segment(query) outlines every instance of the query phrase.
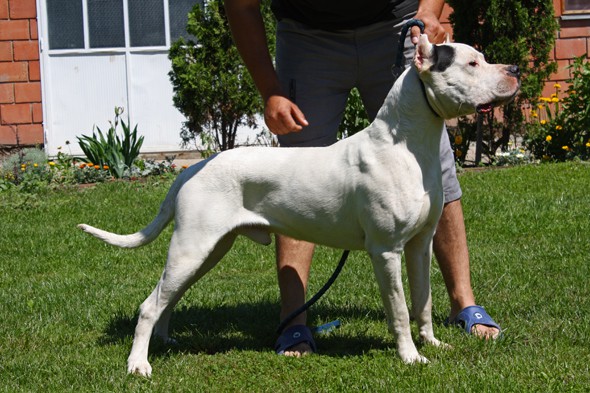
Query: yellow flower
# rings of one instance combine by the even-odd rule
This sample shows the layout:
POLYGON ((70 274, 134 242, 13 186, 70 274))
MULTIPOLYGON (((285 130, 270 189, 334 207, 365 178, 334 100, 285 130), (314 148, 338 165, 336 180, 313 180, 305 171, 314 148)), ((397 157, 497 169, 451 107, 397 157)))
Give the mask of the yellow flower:
POLYGON ((55 166, 55 162, 51 161, 47 164, 50 166, 55 166))
POLYGON ((538 109, 542 109, 545 107, 541 104, 538 104, 537 107, 538 109))
POLYGON ((458 136, 455 136, 454 142, 457 146, 458 145, 462 144, 463 140, 462 136, 460 135, 456 135, 458 136))
POLYGON ((550 98, 552 99, 557 97, 557 95, 558 94, 554 93, 552 94, 551 94, 550 98))
POLYGON ((551 135, 547 135, 545 139, 547 142, 551 142, 552 138, 552 137, 551 135))
POLYGON ((547 121, 543 119, 543 120, 540 121, 540 124, 544 125, 548 122, 547 121))
POLYGON ((531 111, 531 116, 534 118, 538 117, 538 113, 534 110, 531 111))
POLYGON ((560 101, 559 98, 555 97, 553 97, 551 101, 554 103, 556 103, 560 101))
POLYGON ((542 158, 545 162, 546 161, 550 159, 550 156, 547 155, 543 155, 542 158))
POLYGON ((569 146, 565 145, 561 147, 563 148, 562 149, 566 151, 569 151, 570 150, 569 146))
POLYGON ((559 131, 560 130, 562 130, 562 126, 558 125, 554 128, 559 131))
POLYGON ((557 89, 560 89, 561 87, 562 86, 558 83, 555 83, 553 87, 557 89))
POLYGON ((589 148, 590 148, 590 141, 589 141, 584 145, 589 148))
POLYGON ((36 168, 38 167, 38 164, 36 163, 35 162, 33 166, 36 168))

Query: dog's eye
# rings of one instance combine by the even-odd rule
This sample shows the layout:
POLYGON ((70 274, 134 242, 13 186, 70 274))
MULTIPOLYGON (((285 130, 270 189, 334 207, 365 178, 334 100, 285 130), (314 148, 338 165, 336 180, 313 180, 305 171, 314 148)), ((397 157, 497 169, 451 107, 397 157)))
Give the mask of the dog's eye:
POLYGON ((477 61, 471 61, 470 63, 469 61, 469 66, 473 67, 477 67, 479 65, 477 61))

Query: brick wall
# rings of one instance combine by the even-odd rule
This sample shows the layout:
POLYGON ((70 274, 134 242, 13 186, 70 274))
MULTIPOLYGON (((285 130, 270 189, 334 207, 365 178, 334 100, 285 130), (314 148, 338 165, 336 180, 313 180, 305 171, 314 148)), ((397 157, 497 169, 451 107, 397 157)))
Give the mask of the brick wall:
POLYGON ((590 47, 590 19, 568 20, 559 19, 560 28, 553 51, 553 59, 557 61, 558 65, 558 71, 551 76, 551 81, 547 83, 543 95, 548 96, 555 92, 554 85, 557 82, 562 85, 562 91, 565 91, 566 86, 564 81, 570 77, 568 66, 572 64, 574 57, 585 56, 587 60, 590 47))
POLYGON ((43 144, 44 140, 42 122, 41 91, 38 38, 35 0, 0 0, 0 145, 28 145, 43 144))

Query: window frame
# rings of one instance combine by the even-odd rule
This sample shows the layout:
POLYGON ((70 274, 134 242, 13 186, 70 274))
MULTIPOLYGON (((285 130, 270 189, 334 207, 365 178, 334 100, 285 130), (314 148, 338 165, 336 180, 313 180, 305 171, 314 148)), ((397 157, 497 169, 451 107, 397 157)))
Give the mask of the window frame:
POLYGON ((581 10, 575 10, 567 9, 567 4, 568 0, 561 0, 561 7, 562 15, 567 16, 575 16, 588 15, 589 18, 590 16, 590 4, 587 5, 587 7, 581 10))
MULTIPOLYGON (((50 26, 45 26, 46 32, 44 36, 47 40, 46 44, 40 36, 41 51, 46 51, 49 55, 74 54, 125 53, 158 52, 167 52, 173 42, 176 38, 171 37, 170 3, 175 0, 161 0, 164 8, 164 33, 165 39, 163 45, 143 46, 131 46, 131 39, 129 13, 129 2, 134 0, 122 0, 123 8, 124 46, 116 47, 96 47, 94 48, 90 46, 90 33, 88 7, 88 0, 79 0, 82 2, 83 32, 83 47, 77 48, 69 48, 51 49, 49 33, 48 30, 50 26)), ((47 15, 47 0, 40 0, 41 5, 44 9, 44 14, 47 15)), ((203 4, 204 0, 195 0, 194 4, 200 3, 203 4)), ((50 21, 46 20, 48 25, 50 21)))

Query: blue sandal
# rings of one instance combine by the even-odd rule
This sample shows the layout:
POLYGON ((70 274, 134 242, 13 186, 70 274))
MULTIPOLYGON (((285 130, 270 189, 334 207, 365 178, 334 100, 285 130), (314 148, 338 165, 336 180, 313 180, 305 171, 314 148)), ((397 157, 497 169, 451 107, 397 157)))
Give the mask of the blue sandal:
POLYGON ((467 334, 471 334, 472 327, 475 325, 482 325, 497 328, 502 335, 502 330, 498 324, 492 319, 482 306, 475 305, 464 308, 452 321, 447 319, 444 325, 456 325, 461 327, 465 330, 467 334))
POLYGON ((301 343, 307 343, 311 348, 313 352, 316 352, 316 345, 313 339, 312 334, 310 330, 307 326, 303 325, 294 325, 284 330, 279 337, 275 345, 275 350, 278 355, 283 355, 285 351, 294 346, 301 343))

